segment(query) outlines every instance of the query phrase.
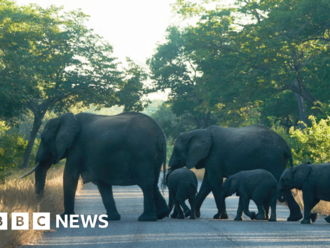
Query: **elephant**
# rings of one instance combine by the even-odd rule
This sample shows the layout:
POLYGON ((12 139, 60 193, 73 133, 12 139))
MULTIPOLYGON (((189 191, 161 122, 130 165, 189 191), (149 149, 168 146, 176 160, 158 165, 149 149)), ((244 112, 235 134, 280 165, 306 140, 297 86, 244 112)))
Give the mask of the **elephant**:
MULTIPOLYGON (((205 168, 205 173, 201 187, 196 198, 196 217, 200 217, 200 208, 207 195, 212 191, 217 205, 218 213, 212 218, 219 219, 228 219, 225 204, 221 215, 220 207, 221 203, 221 187, 223 182, 223 178, 227 178, 232 175, 244 170, 264 169, 270 172, 275 178, 278 181, 286 167, 289 160, 292 168, 292 156, 291 151, 284 139, 280 135, 268 128, 263 126, 255 125, 237 128, 229 128, 213 125, 207 128, 194 130, 189 132, 181 133, 175 142, 172 154, 169 163, 170 168, 180 168, 185 166, 190 169, 194 167, 197 169, 205 168)), ((294 199, 290 190, 284 192, 290 211, 290 215, 287 220, 290 221, 296 221, 302 219, 302 214, 299 206, 294 199)), ((269 206, 263 205, 268 218, 269 206)))
POLYGON ((124 186, 137 185, 142 189, 144 197, 144 212, 139 216, 138 221, 155 221, 166 217, 170 213, 167 204, 158 187, 158 182, 162 163, 165 171, 166 155, 166 140, 162 129, 152 118, 144 114, 132 112, 126 112, 121 114, 110 116, 82 113, 77 114, 67 113, 48 121, 41 135, 41 142, 36 157, 36 166, 26 173, 23 177, 35 172, 35 188, 38 195, 42 194, 44 189, 47 170, 62 159, 66 158, 63 178, 64 198, 64 212, 61 216, 74 214, 74 207, 75 195, 78 181, 80 174, 84 183, 92 182, 97 186, 108 216, 108 220, 120 220, 120 216, 117 210, 113 196, 112 185, 119 185, 124 186))
MULTIPOLYGON (((330 201, 330 195, 329 191, 330 187, 330 163, 319 164, 315 164, 305 163, 296 166, 292 168, 286 169, 282 175, 279 181, 277 192, 278 200, 282 202, 285 200, 282 195, 284 191, 290 190, 294 188, 302 190, 303 194, 304 212, 304 217, 301 223, 304 224, 309 224, 316 221, 317 217, 317 213, 311 213, 311 211, 320 200, 330 201)), ((324 219, 330 224, 330 215, 324 219)))
POLYGON ((237 212, 237 215, 234 220, 239 221, 243 220, 242 217, 243 212, 252 219, 261 220, 267 220, 266 214, 263 206, 266 205, 271 207, 271 216, 269 221, 276 221, 277 185, 278 183, 274 177, 271 173, 263 169, 257 169, 255 170, 241 171, 227 178, 222 185, 221 192, 221 201, 222 205, 225 201, 225 198, 234 194, 235 192, 239 199, 239 204, 237 212), (258 210, 258 214, 249 211, 249 204, 251 198, 257 206, 258 210))
POLYGON ((171 218, 185 219, 184 218, 190 215, 190 219, 195 219, 195 198, 197 193, 197 189, 198 183, 196 175, 190 170, 186 168, 180 168, 173 171, 169 171, 166 177, 166 183, 168 187, 169 191, 169 208, 171 212, 174 203, 175 207, 173 214, 172 212, 171 218), (184 202, 188 199, 191 209, 191 211, 188 207, 184 202), (185 212, 182 212, 181 206, 185 212))

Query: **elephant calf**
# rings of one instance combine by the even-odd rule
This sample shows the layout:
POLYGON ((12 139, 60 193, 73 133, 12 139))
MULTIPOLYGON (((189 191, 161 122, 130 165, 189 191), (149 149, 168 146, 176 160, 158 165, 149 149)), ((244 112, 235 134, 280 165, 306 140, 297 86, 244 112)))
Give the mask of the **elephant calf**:
POLYGON ((166 177, 167 178, 166 182, 169 190, 169 207, 171 211, 174 203, 175 208, 170 218, 175 218, 182 219, 190 215, 190 219, 195 219, 195 199, 197 192, 197 188, 198 182, 195 174, 190 170, 186 168, 180 168, 175 170, 169 171, 166 177), (190 204, 191 211, 184 202, 188 199, 190 204), (182 212, 181 206, 185 212, 182 212))
MULTIPOLYGON (((330 179, 329 181, 330 173, 330 163, 318 164, 312 164, 308 163, 306 164, 302 164, 289 169, 286 169, 283 173, 280 179, 278 187, 278 193, 279 201, 283 202, 285 200, 282 196, 283 191, 290 190, 294 188, 302 190, 303 194, 304 212, 304 217, 301 223, 304 224, 309 224, 316 221, 317 217, 317 213, 311 213, 311 211, 320 200, 330 201, 330 179)), ((330 215, 324 219, 330 224, 330 215)))
POLYGON ((257 170, 242 171, 235 174, 227 178, 223 184, 221 190, 221 203, 222 205, 220 209, 223 209, 226 197, 230 196, 235 193, 239 198, 239 204, 236 218, 233 220, 241 221, 243 212, 252 219, 263 220, 268 219, 269 205, 271 208, 271 217, 268 221, 276 221, 276 208, 277 196, 276 194, 277 182, 273 175, 269 172, 265 170, 261 169, 255 169, 257 170), (255 212, 249 212, 249 202, 251 198, 257 206, 258 210, 257 217, 255 212))

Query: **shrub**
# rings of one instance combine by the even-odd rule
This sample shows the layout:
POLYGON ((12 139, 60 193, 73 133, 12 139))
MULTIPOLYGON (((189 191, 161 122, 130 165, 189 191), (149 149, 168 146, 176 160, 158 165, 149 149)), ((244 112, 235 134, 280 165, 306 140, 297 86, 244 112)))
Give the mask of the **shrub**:
MULTIPOLYGON (((0 122, 0 183, 8 173, 11 173, 12 169, 18 169, 22 161, 26 147, 27 147, 27 142, 24 136, 19 133, 18 130, 14 129, 9 130, 8 126, 5 126, 3 122, 0 122)), ((40 140, 37 139, 35 143, 31 154, 31 158, 29 162, 29 167, 34 165, 35 158, 39 144, 40 144, 40 140)))

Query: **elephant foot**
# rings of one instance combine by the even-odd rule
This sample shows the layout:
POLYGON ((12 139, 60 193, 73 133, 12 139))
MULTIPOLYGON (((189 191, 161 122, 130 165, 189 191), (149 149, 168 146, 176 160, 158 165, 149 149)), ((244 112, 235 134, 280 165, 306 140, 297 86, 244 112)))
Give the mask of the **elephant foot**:
POLYGON ((184 213, 185 217, 187 217, 191 215, 191 211, 190 210, 186 210, 188 211, 184 211, 186 212, 184 213))
POLYGON ((138 221, 155 221, 157 220, 157 216, 156 213, 143 213, 138 219, 138 221))
POLYGON ((170 218, 177 218, 179 216, 177 214, 173 213, 170 215, 170 218))
POLYGON ((265 217, 266 216, 258 213, 255 219, 258 220, 267 220, 267 218, 265 217))
POLYGON ((224 213, 220 214, 219 212, 213 216, 213 219, 229 219, 229 215, 226 213, 224 213))
POLYGON ((310 219, 303 219, 301 222, 301 224, 311 224, 311 223, 310 219))
POLYGON ((162 219, 166 217, 170 214, 171 211, 168 207, 167 209, 163 209, 163 211, 161 211, 157 212, 157 217, 158 219, 162 219))
POLYGON ((252 220, 256 219, 256 213, 255 212, 251 212, 250 219, 252 220))
POLYGON ((330 216, 329 216, 324 219, 329 223, 330 223, 330 216))
POLYGON ((287 220, 288 221, 298 221, 303 218, 303 216, 301 212, 300 211, 298 212, 291 214, 293 213, 291 213, 287 220))
POLYGON ((117 213, 110 213, 112 214, 107 214, 108 217, 104 219, 106 220, 109 221, 116 221, 121 219, 121 216, 117 213))
POLYGON ((275 218, 271 218, 267 221, 276 222, 278 220, 275 218))
POLYGON ((317 219, 318 217, 318 214, 316 213, 311 213, 310 218, 313 224, 317 219))
POLYGON ((201 216, 200 211, 201 210, 195 210, 195 212, 196 218, 200 218, 200 214, 201 216))
POLYGON ((229 215, 225 212, 226 213, 222 213, 220 219, 229 219, 229 215))
POLYGON ((191 214, 190 219, 196 219, 196 218, 193 214, 192 216, 191 214))
POLYGON ((234 220, 235 221, 243 221, 243 218, 239 216, 236 216, 234 220))

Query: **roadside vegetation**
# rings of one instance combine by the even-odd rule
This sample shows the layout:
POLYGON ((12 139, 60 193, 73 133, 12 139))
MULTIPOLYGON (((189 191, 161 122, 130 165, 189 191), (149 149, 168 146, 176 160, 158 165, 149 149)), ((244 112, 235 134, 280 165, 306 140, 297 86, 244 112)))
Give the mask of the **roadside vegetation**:
MULTIPOLYGON (((30 226, 28 231, 11 230, 11 219, 10 213, 15 212, 27 212, 30 214, 29 219, 32 220, 32 212, 51 212, 51 221, 55 221, 55 215, 63 213, 64 209, 63 204, 63 164, 61 165, 50 169, 47 174, 46 184, 44 194, 42 198, 38 198, 35 192, 34 181, 33 175, 23 179, 17 179, 22 173, 22 171, 12 171, 11 175, 6 177, 3 184, 0 184, 0 212, 8 212, 8 222, 9 228, 5 231, 1 231, 1 238, 0 247, 8 248, 26 245, 33 243, 38 239, 42 237, 44 231, 33 230, 32 225, 32 221, 30 221, 30 226)), ((81 181, 78 186, 78 193, 82 186, 81 181)))

